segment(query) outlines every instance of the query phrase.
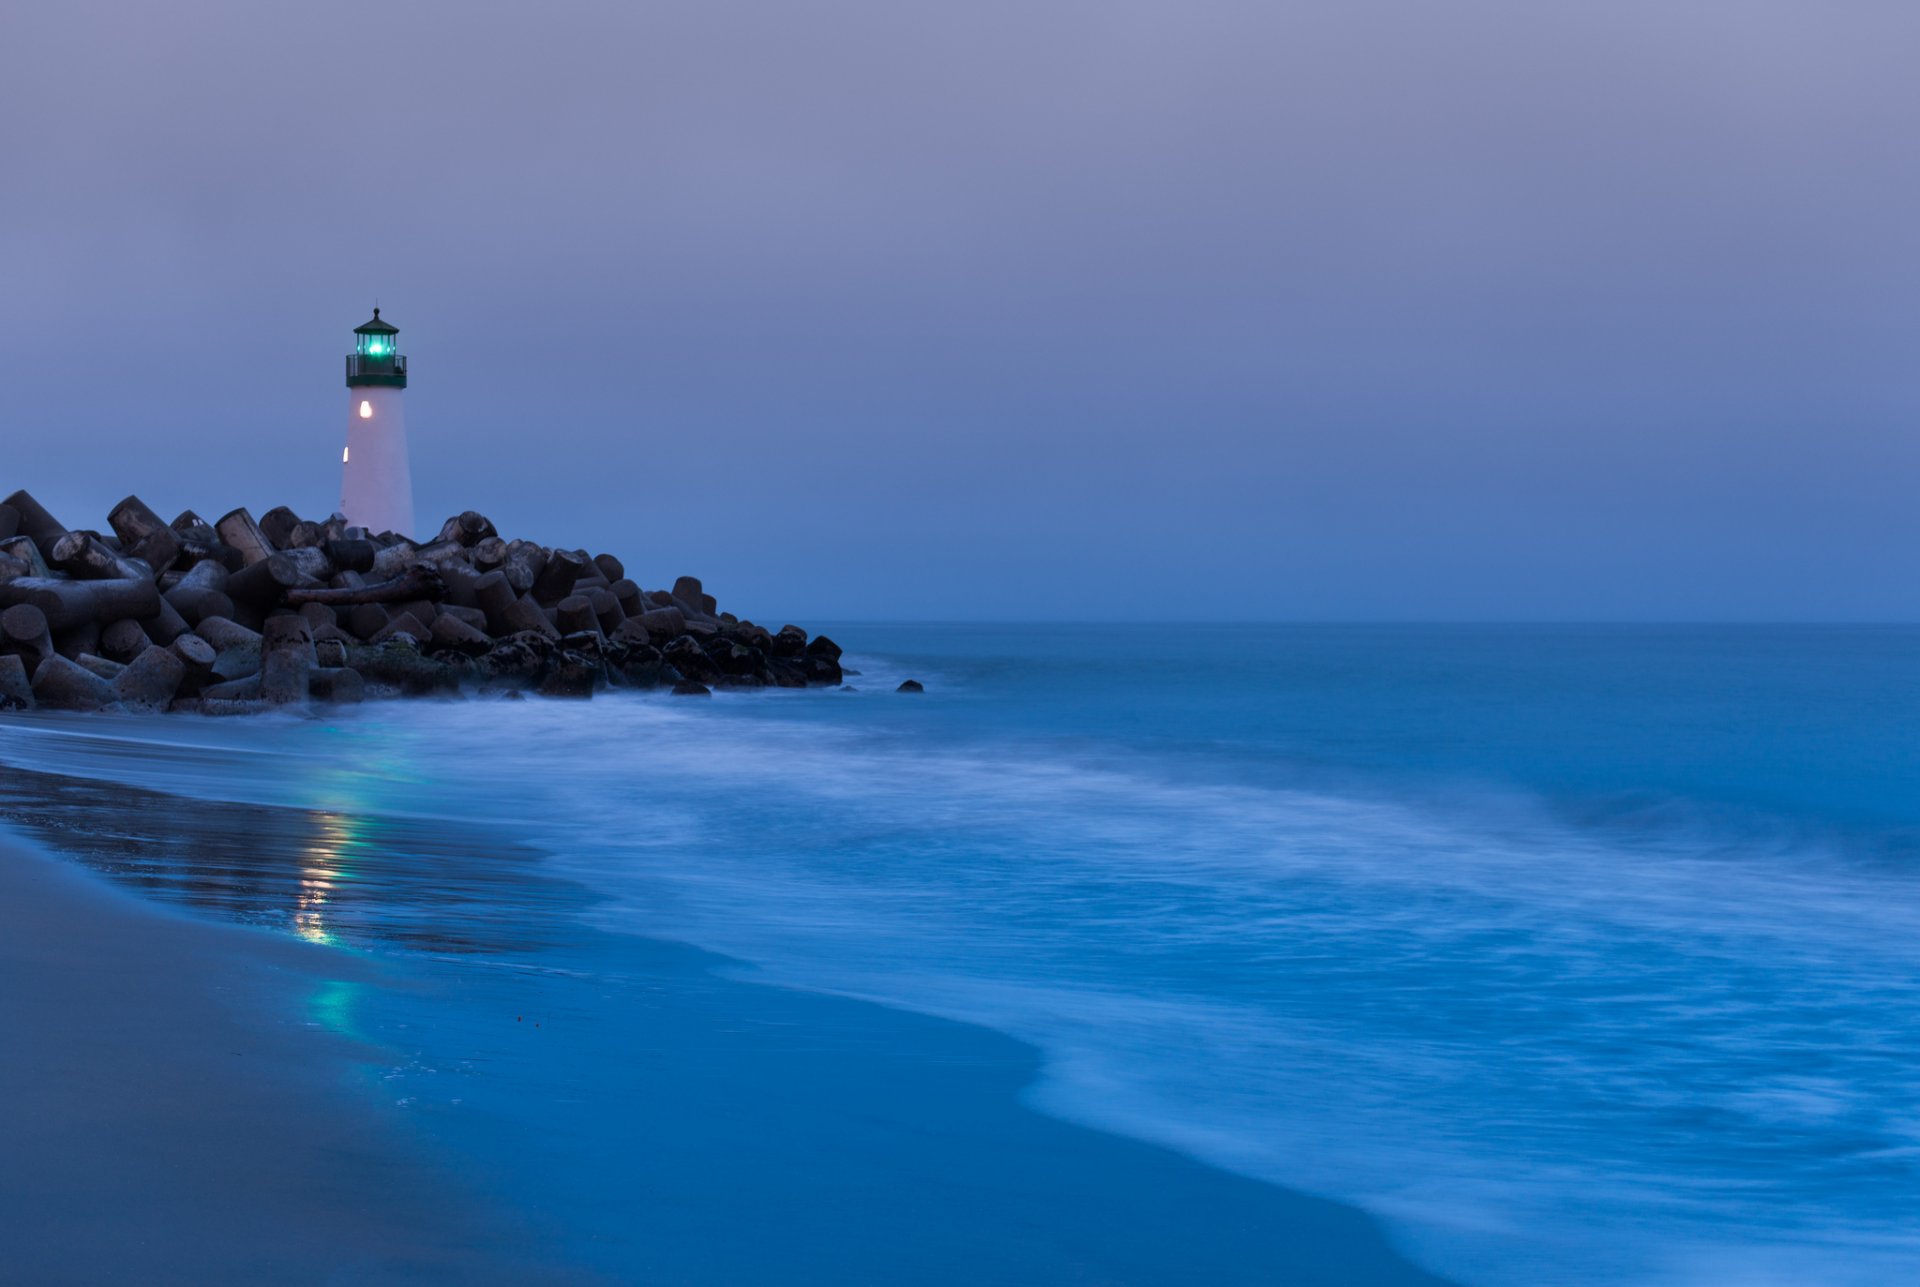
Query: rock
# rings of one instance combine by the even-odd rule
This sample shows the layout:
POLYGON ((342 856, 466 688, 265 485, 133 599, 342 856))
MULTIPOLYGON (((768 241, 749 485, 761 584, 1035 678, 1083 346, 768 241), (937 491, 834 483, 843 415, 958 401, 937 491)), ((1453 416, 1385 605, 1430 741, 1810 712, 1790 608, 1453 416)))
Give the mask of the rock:
POLYGON ((718 682, 721 673, 693 636, 683 635, 667 643, 661 650, 664 662, 678 671, 683 678, 704 683, 718 682))
POLYGON ((310 695, 314 700, 336 704, 358 703, 364 700, 365 684, 362 676, 352 668, 324 666, 312 669, 308 676, 310 695))
POLYGON ((32 688, 37 705, 53 709, 82 710, 100 710, 115 704, 115 694, 109 681, 66 658, 55 654, 42 659, 33 673, 32 688))
POLYGON ((430 628, 431 641, 435 648, 449 648, 473 656, 483 655, 492 647, 492 640, 484 633, 461 619, 450 614, 438 615, 430 628))
POLYGON ((29 604, 17 604, 0 611, 0 645, 32 657, 36 661, 52 654, 54 647, 46 616, 40 609, 29 604))
POLYGON ((797 626, 789 624, 784 626, 773 636, 769 650, 776 656, 792 658, 799 657, 805 654, 809 638, 805 630, 797 626))
POLYGON ((31 604, 44 612, 49 628, 56 633, 86 625, 96 625, 126 617, 145 619, 159 612, 160 596, 156 585, 151 579, 93 580, 80 581, 38 577, 18 577, 0 584, 0 606, 31 604))
POLYGON ((31 709, 35 704, 32 687, 23 659, 15 654, 0 654, 0 711, 31 709))
POLYGON ((92 673, 111 682, 125 670, 124 664, 87 652, 82 652, 73 658, 75 662, 92 673))
POLYGON ((553 661, 537 690, 543 696, 557 698, 591 698, 602 676, 602 669, 597 661, 571 649, 563 649, 553 661))
POLYGON ((122 619, 107 626, 101 633, 102 656, 121 663, 128 663, 155 643, 137 621, 130 619, 122 619))
POLYGON ((899 693, 924 693, 925 689, 918 680, 909 679, 902 682, 895 691, 899 693))
POLYGON ((695 696, 706 697, 711 696, 711 690, 704 685, 691 679, 682 679, 673 686, 671 693, 676 696, 695 696))
POLYGON ((158 712, 166 710, 180 688, 187 674, 187 667, 174 652, 157 645, 150 645, 131 661, 112 681, 115 698, 131 710, 158 712))

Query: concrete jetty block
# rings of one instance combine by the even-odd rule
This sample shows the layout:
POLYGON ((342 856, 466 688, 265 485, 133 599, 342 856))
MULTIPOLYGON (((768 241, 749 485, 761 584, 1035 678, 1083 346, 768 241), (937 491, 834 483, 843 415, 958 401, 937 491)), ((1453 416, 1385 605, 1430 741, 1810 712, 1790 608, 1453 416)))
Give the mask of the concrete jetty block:
POLYGON ((478 631, 485 632, 488 628, 487 614, 476 607, 464 607, 451 604, 440 604, 435 620, 442 616, 451 616, 478 631))
POLYGON ((29 657, 36 662, 54 653, 54 646, 46 615, 37 606, 22 603, 0 610, 0 645, 29 657))
POLYGON ((213 684, 204 688, 201 693, 202 701, 261 701, 261 677, 256 674, 236 679, 213 684))
POLYGON ((168 646, 186 667, 189 673, 198 670, 205 670, 211 667, 217 654, 213 646, 195 633, 182 635, 168 646))
POLYGON ((650 635, 657 638, 671 638, 687 633, 687 623, 684 613, 676 607, 651 609, 639 615, 637 619, 650 635))
POLYGON ((291 547, 290 537, 301 521, 298 515, 287 506, 278 506, 266 512, 258 521, 259 530, 277 550, 284 550, 291 547))
POLYGON ((0 542, 0 553, 26 564, 29 570, 27 576, 48 577, 53 574, 41 550, 31 538, 23 534, 0 542))
POLYGON ((71 659, 87 670, 111 682, 119 676, 125 668, 124 664, 87 652, 82 652, 71 659))
POLYGON ((33 575, 33 567, 25 561, 5 552, 0 552, 0 580, 11 580, 17 577, 33 575))
POLYGON ((301 520, 289 532, 286 543, 286 548, 325 548, 329 539, 325 527, 321 524, 308 520, 301 520))
POLYGON ((599 630, 599 622, 594 612, 591 600, 585 595, 571 595, 560 600, 555 607, 555 624, 562 634, 599 630))
POLYGON ((35 704, 31 683, 25 664, 20 656, 9 653, 0 653, 0 711, 31 709, 35 704))
POLYGON ((431 642, 435 648, 449 648, 474 656, 485 653, 492 645, 492 640, 481 630, 449 613, 443 613, 435 618, 430 628, 431 642))
POLYGON ((594 589, 586 595, 601 631, 609 636, 624 623, 627 617, 621 608, 615 595, 609 589, 594 589))
POLYGON ((444 602, 470 608, 477 606, 476 587, 481 576, 463 561, 449 561, 439 565, 438 569, 447 587, 444 602))
POLYGON ((609 635, 610 639, 631 649, 646 647, 651 643, 650 634, 641 622, 635 619, 629 618, 621 621, 609 635))
POLYGON ((235 603, 262 607, 279 603, 290 589, 323 589, 323 582, 305 569, 326 567, 324 554, 316 550, 276 551, 265 559, 248 565, 231 575, 226 582, 225 592, 235 603))
POLYGON ((367 641, 373 644, 380 644, 399 635, 407 635, 423 647, 432 640, 433 630, 409 612, 402 612, 392 617, 390 621, 367 641))
POLYGON ((108 521, 125 553, 146 563, 157 573, 163 572, 175 562, 183 548, 180 536, 153 511, 135 495, 128 495, 109 512, 108 521))
POLYGON ((367 572, 370 579, 376 581, 388 580, 398 576, 418 562, 417 547, 410 541, 402 541, 380 549, 376 554, 373 565, 367 572))
POLYGON ((56 653, 76 661, 82 654, 98 654, 100 629, 96 622, 89 620, 68 629, 54 632, 54 645, 56 653))
POLYGON ((124 618, 104 626, 101 633, 101 656, 123 664, 131 661, 154 643, 137 620, 124 618))
POLYGON ((174 652, 158 646, 150 646, 130 662, 112 682, 116 699, 131 710, 150 711, 164 711, 178 692, 186 676, 186 666, 174 652))
POLYGON ((213 525, 220 541, 237 552, 244 567, 265 561, 276 551, 248 510, 243 507, 229 512, 213 525))
POLYGON ((8 504, 0 503, 0 540, 4 540, 15 536, 19 529, 19 513, 14 507, 8 504))
POLYGON ((310 694, 313 700, 338 704, 360 703, 365 698, 365 682, 359 672, 344 666, 331 667, 317 667, 310 672, 308 678, 310 694))
POLYGON ((583 574, 589 563, 584 553, 578 551, 554 550, 533 582, 532 593, 534 600, 544 607, 555 605, 570 594, 575 583, 583 574))
POLYGON ((495 570, 507 559, 507 542, 497 536, 492 536, 477 543, 471 548, 470 555, 472 566, 477 570, 483 572, 495 570))
POLYGON ((155 613, 141 620, 142 626, 154 643, 165 645, 191 630, 191 625, 171 602, 163 596, 160 600, 155 613))
POLYGON ((0 584, 0 605, 30 604, 41 609, 55 634, 88 623, 131 617, 145 619, 159 612, 160 595, 152 579, 78 581, 36 577, 20 577, 0 584))
POLYGON ((18 534, 28 537, 40 550, 43 556, 50 555, 53 544, 69 530, 43 508, 24 488, 6 497, 3 503, 10 507, 17 515, 16 525, 18 534))
POLYGON ((310 623, 300 615, 288 613, 270 617, 263 627, 260 678, 262 699, 272 704, 286 704, 305 701, 308 696, 308 675, 317 663, 317 652, 310 623))
POLYGON ((264 652, 259 679, 260 697, 271 704, 284 705, 308 700, 308 679, 313 666, 304 653, 289 648, 264 652))
POLYGON ((70 531, 55 541, 47 559, 53 568, 77 579, 96 580, 152 578, 152 569, 124 557, 104 544, 97 533, 85 531, 70 531))
POLYGON ((31 685, 37 705, 54 709, 83 710, 100 710, 115 703, 115 694, 110 682, 74 661, 60 655, 51 655, 40 661, 33 674, 31 685))
POLYGON ((242 647, 251 647, 258 650, 262 642, 262 635, 229 619, 215 617, 206 619, 197 624, 194 632, 218 651, 242 647))
POLYGON ((504 629, 495 633, 506 633, 529 632, 557 642, 562 634, 530 595, 523 595, 510 604, 503 614, 504 629))
MULTIPOLYGON (((189 626, 196 626, 209 617, 232 617, 234 613, 234 601, 217 590, 205 590, 199 586, 185 586, 181 584, 162 596, 189 626)), ((215 563, 196 563, 195 567, 220 567, 215 563)))
POLYGON ((312 624, 297 613, 283 612, 268 618, 263 627, 261 644, 263 656, 275 652, 295 652, 304 657, 310 665, 317 662, 312 624))
POLYGON ((359 539, 338 538, 328 541, 322 547, 335 567, 341 571, 364 573, 371 571, 378 555, 378 549, 372 542, 363 538, 359 539))
POLYGON ((505 571, 497 570, 481 575, 473 584, 474 605, 486 615, 497 633, 506 633, 501 614, 520 596, 513 588, 505 571))
POLYGON ((352 634, 363 640, 371 640, 380 635, 392 621, 392 615, 384 605, 373 603, 350 605, 345 612, 343 625, 352 634))
POLYGON ((449 519, 443 526, 437 538, 442 541, 451 540, 470 548, 485 540, 497 538, 497 532, 491 520, 476 511, 469 510, 449 519))

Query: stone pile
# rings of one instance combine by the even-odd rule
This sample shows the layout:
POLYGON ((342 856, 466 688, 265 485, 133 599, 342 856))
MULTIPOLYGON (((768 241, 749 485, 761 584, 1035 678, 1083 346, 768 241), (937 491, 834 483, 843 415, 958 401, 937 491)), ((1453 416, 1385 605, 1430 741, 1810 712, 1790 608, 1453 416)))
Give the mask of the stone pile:
POLYGON ((617 557, 500 538, 490 520, 472 510, 449 519, 431 542, 368 533, 337 515, 317 523, 278 507, 258 519, 238 508, 210 524, 189 510, 168 524, 132 495, 108 514, 109 533, 67 529, 23 490, 0 501, 0 710, 30 707, 243 713, 293 705, 469 691, 584 698, 609 688, 661 688, 697 696, 719 687, 838 685, 840 648, 791 624, 774 632, 722 612, 695 577, 680 577, 670 590, 641 590, 617 557))

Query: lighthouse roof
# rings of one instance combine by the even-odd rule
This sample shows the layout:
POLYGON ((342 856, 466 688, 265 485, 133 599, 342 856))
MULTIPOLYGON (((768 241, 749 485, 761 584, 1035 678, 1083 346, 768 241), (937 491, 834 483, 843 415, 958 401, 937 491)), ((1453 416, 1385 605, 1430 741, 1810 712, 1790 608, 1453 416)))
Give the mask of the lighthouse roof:
POLYGON ((380 316, 380 310, 376 307, 374 311, 373 318, 355 329, 355 334, 397 334, 399 329, 382 320, 380 316))

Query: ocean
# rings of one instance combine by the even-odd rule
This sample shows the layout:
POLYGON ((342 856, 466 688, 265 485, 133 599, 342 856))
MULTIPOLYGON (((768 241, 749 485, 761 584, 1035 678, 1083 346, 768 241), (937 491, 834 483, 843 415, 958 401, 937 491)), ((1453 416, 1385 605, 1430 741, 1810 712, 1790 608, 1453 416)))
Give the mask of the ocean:
MULTIPOLYGON (((854 674, 846 690, 399 704, 241 721, 35 716, 0 723, 0 821, 128 887, 198 913, 293 934, 379 966, 388 981, 320 987, 302 1021, 361 1041, 366 1091, 473 1185, 525 1214, 584 1268, 622 1282, 945 1281, 915 1258, 938 1246, 954 1281, 1062 1282, 1028 1238, 1045 1238, 1045 1199, 1000 1208, 927 1175, 924 1156, 967 1146, 959 1104, 990 1080, 1039 1118, 1166 1151, 1196 1165, 1159 1182, 1169 1223, 1127 1230, 1137 1281, 1216 1281, 1174 1190, 1214 1172, 1356 1208, 1422 1269, 1470 1284, 1895 1284, 1920 1280, 1920 635, 1913 627, 889 625, 829 626, 854 674), (700 1131, 678 1131, 672 1093, 710 1087, 700 1131), (854 1261, 819 1231, 860 1223, 874 1246, 854 1261), (893 1174, 936 1194, 905 1211, 883 1181, 893 1174), (748 1211, 765 1245, 717 1254, 748 1211), (852 1018, 881 1008, 911 1033, 852 1018), (1012 1039, 968 1045, 954 1024, 1012 1039)), ((1051 1148, 1008 1133, 979 1166, 1045 1168, 1051 1148)))

